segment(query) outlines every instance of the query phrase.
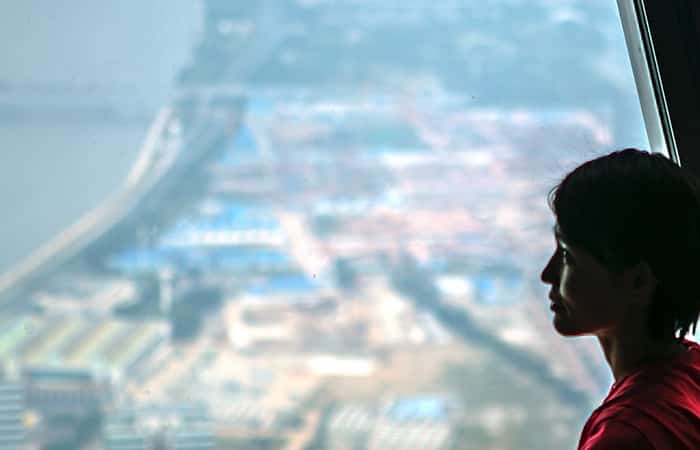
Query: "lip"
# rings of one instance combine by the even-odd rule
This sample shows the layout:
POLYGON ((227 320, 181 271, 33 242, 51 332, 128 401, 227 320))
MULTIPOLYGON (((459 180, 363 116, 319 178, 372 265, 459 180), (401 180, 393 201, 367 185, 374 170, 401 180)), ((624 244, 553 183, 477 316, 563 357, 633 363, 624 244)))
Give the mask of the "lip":
POLYGON ((563 307, 559 304, 552 302, 550 305, 550 310, 555 311, 559 311, 563 310, 563 307))
POLYGON ((550 309, 554 311, 557 310, 562 310, 564 309, 561 303, 555 300, 555 299, 554 295, 549 295, 548 297, 550 301, 550 309))

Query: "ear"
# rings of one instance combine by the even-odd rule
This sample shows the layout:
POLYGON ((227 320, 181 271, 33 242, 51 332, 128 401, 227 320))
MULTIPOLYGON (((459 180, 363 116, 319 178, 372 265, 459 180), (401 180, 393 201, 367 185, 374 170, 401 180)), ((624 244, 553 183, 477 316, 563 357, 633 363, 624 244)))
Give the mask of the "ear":
POLYGON ((648 263, 646 261, 642 261, 625 270, 626 287, 634 302, 638 303, 642 303, 646 305, 650 303, 655 293, 658 282, 656 277, 648 263))

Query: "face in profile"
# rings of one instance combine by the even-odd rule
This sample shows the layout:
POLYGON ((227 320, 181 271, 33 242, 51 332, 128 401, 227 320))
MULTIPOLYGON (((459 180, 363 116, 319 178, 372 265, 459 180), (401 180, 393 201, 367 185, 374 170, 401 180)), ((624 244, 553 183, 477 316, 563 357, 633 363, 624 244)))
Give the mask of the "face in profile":
POLYGON ((615 274, 604 266, 589 252, 584 249, 567 244, 560 234, 556 233, 556 248, 542 272, 541 280, 550 287, 549 297, 553 314, 553 325, 557 332, 565 336, 587 335, 591 334, 601 336, 615 330, 627 315, 628 311, 624 301, 625 296, 615 274))

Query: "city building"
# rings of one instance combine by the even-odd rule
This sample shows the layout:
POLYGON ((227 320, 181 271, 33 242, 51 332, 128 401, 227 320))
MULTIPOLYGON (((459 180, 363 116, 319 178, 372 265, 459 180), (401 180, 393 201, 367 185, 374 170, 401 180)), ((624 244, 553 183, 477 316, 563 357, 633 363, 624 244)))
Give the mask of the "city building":
POLYGON ((6 378, 0 377, 0 449, 7 450, 27 450, 27 433, 24 420, 26 409, 25 393, 23 384, 18 379, 6 378))
POLYGON ((377 450, 405 450, 441 450, 449 448, 451 444, 452 428, 455 412, 443 395, 417 395, 397 399, 387 402, 385 406, 373 405, 343 405, 330 416, 326 442, 328 450, 352 450, 358 448, 377 450))
POLYGON ((201 406, 188 404, 163 404, 138 407, 124 407, 108 411, 103 436, 105 450, 215 450, 216 442, 213 424, 205 409, 201 406))

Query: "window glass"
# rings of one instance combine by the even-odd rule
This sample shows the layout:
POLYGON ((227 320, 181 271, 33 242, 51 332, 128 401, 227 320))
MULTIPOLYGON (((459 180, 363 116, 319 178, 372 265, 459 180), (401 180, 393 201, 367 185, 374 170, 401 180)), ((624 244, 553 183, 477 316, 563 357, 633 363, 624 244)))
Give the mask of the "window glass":
POLYGON ((566 172, 588 158, 622 147, 649 148, 615 3, 605 0, 532 1, 412 0, 139 1, 50 3, 30 0, 9 5, 0 18, 0 145, 1 198, 5 205, 0 262, 0 362, 0 417, 13 431, 0 435, 0 447, 15 449, 471 449, 574 448, 584 420, 606 393, 612 380, 594 339, 566 340, 555 333, 539 273, 553 247, 546 193, 566 172))

